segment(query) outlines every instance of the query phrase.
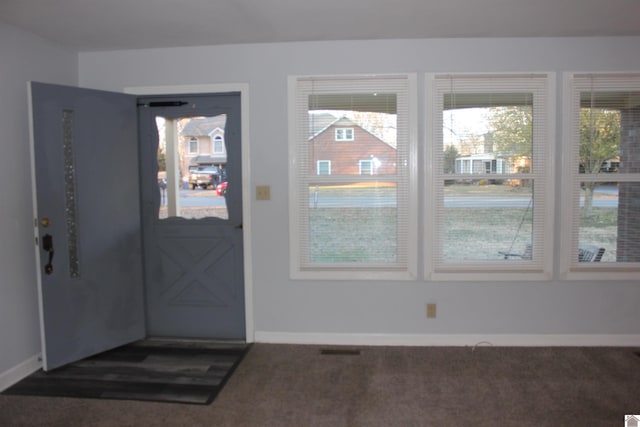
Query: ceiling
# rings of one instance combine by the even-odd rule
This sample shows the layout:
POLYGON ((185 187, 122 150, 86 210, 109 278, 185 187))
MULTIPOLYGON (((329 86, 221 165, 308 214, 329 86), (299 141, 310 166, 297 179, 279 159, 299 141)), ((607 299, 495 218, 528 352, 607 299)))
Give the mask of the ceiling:
POLYGON ((84 51, 131 49, 247 43, 337 40, 479 37, 534 37, 613 36, 640 35, 640 0, 325 0, 321 1, 293 0, 0 0, 0 21, 18 27, 75 50, 84 51))

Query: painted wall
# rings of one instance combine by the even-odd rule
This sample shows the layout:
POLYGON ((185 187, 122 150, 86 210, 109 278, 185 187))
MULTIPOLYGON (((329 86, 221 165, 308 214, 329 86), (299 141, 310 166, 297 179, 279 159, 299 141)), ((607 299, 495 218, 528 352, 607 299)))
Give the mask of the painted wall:
POLYGON ((51 44, 42 39, 9 26, 0 23, 0 139, 0 193, 3 199, 0 205, 0 294, 0 391, 4 381, 9 379, 7 371, 40 354, 39 321, 34 263, 33 223, 29 142, 27 88, 27 81, 32 80, 73 85, 77 84, 78 69, 77 54, 51 44))
MULTIPOLYGON (((562 71, 640 71, 640 38, 486 39, 414 40, 293 43, 81 53, 79 57, 80 85, 88 87, 119 91, 126 87, 242 82, 250 86, 251 185, 271 185, 272 201, 252 202, 253 280, 256 338, 269 341, 339 341, 342 334, 350 334, 345 341, 355 340, 364 335, 367 342, 374 342, 379 335, 404 336, 407 342, 449 342, 435 338, 459 334, 468 340, 505 335, 518 342, 517 336, 532 334, 539 340, 524 343, 552 343, 540 338, 549 335, 569 336, 566 343, 581 342, 574 337, 587 333, 597 338, 586 343, 606 342, 610 334, 640 335, 640 282, 605 283, 593 282, 507 282, 437 283, 420 280, 407 282, 363 281, 294 281, 289 278, 288 211, 287 79, 288 75, 414 72, 419 74, 420 116, 423 111, 423 72, 558 72, 558 94, 562 93, 562 71), (438 317, 434 320, 425 319, 426 302, 438 302, 438 317)), ((561 152, 561 121, 557 121, 557 157, 561 152)), ((421 146, 425 132, 421 122, 419 132, 421 146)), ((556 193, 557 213, 562 194, 556 193)), ((558 112, 563 110, 558 97, 558 112)))

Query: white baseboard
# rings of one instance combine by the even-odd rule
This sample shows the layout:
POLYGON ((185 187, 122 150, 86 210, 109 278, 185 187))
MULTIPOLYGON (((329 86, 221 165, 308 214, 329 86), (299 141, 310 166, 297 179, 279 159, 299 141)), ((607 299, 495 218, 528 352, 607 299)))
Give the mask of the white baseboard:
POLYGON ((0 393, 42 367, 42 364, 39 353, 38 355, 33 356, 28 359, 4 372, 0 373, 0 393))
POLYGON ((535 347, 552 346, 585 346, 640 347, 640 335, 634 334, 494 334, 424 334, 351 334, 329 333, 300 333, 256 331, 254 337, 256 343, 289 344, 332 345, 408 346, 525 346, 535 347))

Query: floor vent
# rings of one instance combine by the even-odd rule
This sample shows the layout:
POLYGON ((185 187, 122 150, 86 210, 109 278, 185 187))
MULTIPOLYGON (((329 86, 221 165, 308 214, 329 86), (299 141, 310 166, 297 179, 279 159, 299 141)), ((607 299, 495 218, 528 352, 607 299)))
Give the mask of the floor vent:
POLYGON ((320 352, 321 355, 342 356, 358 356, 361 354, 360 350, 356 349, 328 348, 330 349, 321 349, 320 352))

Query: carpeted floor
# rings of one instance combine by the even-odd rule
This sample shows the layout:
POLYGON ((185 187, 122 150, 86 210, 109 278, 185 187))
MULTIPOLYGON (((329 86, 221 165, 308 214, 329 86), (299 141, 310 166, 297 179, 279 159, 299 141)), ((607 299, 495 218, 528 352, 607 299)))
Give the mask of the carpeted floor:
POLYGON ((133 400, 195 404, 210 404, 222 388, 242 359, 248 348, 246 344, 206 342, 208 341, 144 340, 108 351, 48 372, 39 370, 3 392, 3 394, 15 395, 133 400))
POLYGON ((625 414, 640 414, 640 358, 635 354, 639 349, 619 348, 380 347, 355 347, 342 351, 323 351, 328 347, 288 345, 254 344, 223 390, 210 406, 85 399, 0 396, 0 426, 239 426, 246 427, 329 426, 333 427, 452 426, 624 426, 625 414))

